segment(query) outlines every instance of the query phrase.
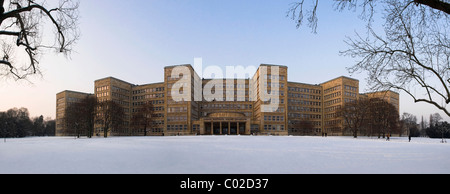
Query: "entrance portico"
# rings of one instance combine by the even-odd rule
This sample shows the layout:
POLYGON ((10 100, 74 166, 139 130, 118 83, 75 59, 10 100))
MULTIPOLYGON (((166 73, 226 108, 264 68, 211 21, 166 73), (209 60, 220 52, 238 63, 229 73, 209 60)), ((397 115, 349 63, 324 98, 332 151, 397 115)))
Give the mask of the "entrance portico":
POLYGON ((250 135, 250 119, 247 119, 244 114, 238 113, 213 113, 208 115, 208 117, 202 118, 201 121, 203 125, 203 129, 200 130, 202 135, 250 135))

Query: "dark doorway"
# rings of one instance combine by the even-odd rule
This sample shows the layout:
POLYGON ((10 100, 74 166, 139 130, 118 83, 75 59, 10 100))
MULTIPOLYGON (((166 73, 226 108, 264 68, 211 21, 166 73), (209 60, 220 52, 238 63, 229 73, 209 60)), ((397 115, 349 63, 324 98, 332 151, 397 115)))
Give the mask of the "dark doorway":
POLYGON ((237 123, 232 122, 231 124, 230 122, 230 134, 233 135, 237 135, 237 123))
POLYGON ((228 122, 224 122, 226 123, 222 123, 222 135, 228 134, 228 122))

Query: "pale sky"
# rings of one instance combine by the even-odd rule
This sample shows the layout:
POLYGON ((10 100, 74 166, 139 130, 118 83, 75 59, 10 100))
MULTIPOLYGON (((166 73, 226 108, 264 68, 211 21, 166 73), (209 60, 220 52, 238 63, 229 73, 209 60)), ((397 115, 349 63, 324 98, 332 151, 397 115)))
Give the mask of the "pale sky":
MULTIPOLYGON (((217 65, 222 67, 239 65, 244 66, 258 66, 263 63, 289 66, 288 81, 317 84, 345 75, 360 80, 360 93, 367 92, 366 73, 350 75, 345 68, 355 64, 355 59, 338 55, 340 51, 346 50, 347 46, 344 42, 346 36, 352 37, 356 32, 365 33, 365 22, 358 18, 359 12, 346 11, 342 12, 334 11, 332 1, 320 1, 318 33, 314 35, 306 25, 297 30, 295 22, 285 15, 294 0, 133 0, 126 1, 114 0, 81 0, 80 13, 80 28, 82 36, 69 59, 51 52, 41 58, 40 65, 43 75, 30 78, 30 82, 8 80, 0 82, 0 112, 15 107, 27 107, 32 117, 42 115, 55 118, 56 100, 56 93, 66 90, 94 93, 94 80, 112 76, 136 84, 144 84, 164 81, 163 72, 165 66, 183 64, 194 64, 194 58, 203 57, 203 66, 217 65)), ((437 112, 449 122, 450 119, 429 104, 414 104, 412 98, 401 92, 400 113, 408 112, 417 116, 419 120, 423 114, 427 121, 430 114, 437 112)), ((384 20, 376 20, 374 26, 382 24, 384 20)))

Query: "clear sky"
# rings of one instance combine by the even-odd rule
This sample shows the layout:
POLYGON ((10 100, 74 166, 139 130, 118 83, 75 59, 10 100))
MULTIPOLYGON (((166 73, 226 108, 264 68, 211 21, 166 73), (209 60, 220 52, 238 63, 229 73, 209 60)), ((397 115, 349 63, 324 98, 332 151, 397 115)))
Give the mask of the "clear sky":
MULTIPOLYGON (((345 50, 348 46, 343 42, 346 36, 353 36, 356 31, 364 33, 366 23, 358 18, 359 12, 347 11, 341 12, 333 10, 333 1, 320 1, 318 33, 314 35, 306 25, 297 30, 295 22, 285 15, 294 0, 115 0, 81 0, 80 19, 81 38, 70 58, 50 53, 42 57, 40 63, 43 73, 42 77, 37 76, 29 79, 32 83, 27 82, 3 81, 0 85, 0 112, 15 107, 25 107, 29 109, 31 116, 55 117, 56 102, 56 93, 66 90, 94 93, 94 80, 111 76, 136 84, 144 84, 163 81, 164 66, 182 64, 193 64, 196 57, 203 57, 203 66, 216 65, 221 67, 239 65, 244 66, 257 66, 262 63, 284 65, 289 67, 288 81, 318 84, 343 75, 355 78, 360 80, 360 93, 367 92, 366 73, 350 75, 345 68, 355 64, 355 59, 338 55, 340 51, 345 50)), ((428 118, 431 113, 439 112, 445 119, 444 114, 428 104, 414 104, 411 98, 401 92, 400 113, 407 112, 428 118)), ((375 20, 379 25, 384 20, 375 20)))

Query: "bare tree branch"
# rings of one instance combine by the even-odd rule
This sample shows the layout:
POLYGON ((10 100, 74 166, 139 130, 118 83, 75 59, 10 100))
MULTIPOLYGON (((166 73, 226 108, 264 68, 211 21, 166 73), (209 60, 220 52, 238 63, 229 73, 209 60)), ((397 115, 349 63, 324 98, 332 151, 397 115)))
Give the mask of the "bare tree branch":
POLYGON ((78 12, 79 2, 76 0, 60 0, 58 5, 50 9, 44 0, 40 2, 33 0, 0 0, 0 38, 8 41, 8 37, 15 37, 15 44, 18 48, 22 48, 28 57, 28 65, 22 65, 3 60, 11 65, 13 73, 9 73, 16 79, 24 79, 29 75, 39 73, 39 57, 43 50, 48 49, 54 49, 59 53, 63 53, 67 56, 72 50, 72 46, 76 43, 79 38, 78 21, 78 12), (49 20, 55 29, 54 37, 55 41, 53 44, 43 43, 42 40, 43 19, 49 20))
POLYGON ((450 14, 450 4, 444 1, 438 0, 415 0, 413 1, 417 4, 420 4, 428 6, 434 9, 436 9, 445 12, 445 13, 450 14))
MULTIPOLYGON (((446 0, 340 0, 335 0, 335 9, 341 11, 346 9, 355 11, 360 8, 360 18, 367 22, 367 36, 363 37, 356 33, 355 38, 349 38, 345 41, 350 48, 340 53, 343 55, 358 58, 358 62, 347 70, 351 73, 366 71, 369 76, 367 80, 373 90, 397 89, 404 91, 413 98, 415 102, 426 102, 442 110, 450 117, 449 111, 446 107, 450 102, 450 40, 449 36, 450 22, 450 3, 446 0), (375 13, 380 14, 385 21, 384 26, 384 34, 375 31, 372 27, 375 13), (421 94, 416 94, 417 90, 421 94)), ((308 2, 302 1, 291 4, 288 14, 297 24, 297 28, 303 24, 304 19, 308 18, 308 25, 315 34, 317 27, 317 6, 319 1, 315 0, 310 1, 311 9, 306 6, 308 2), (306 10, 307 15, 303 14, 306 10)))

